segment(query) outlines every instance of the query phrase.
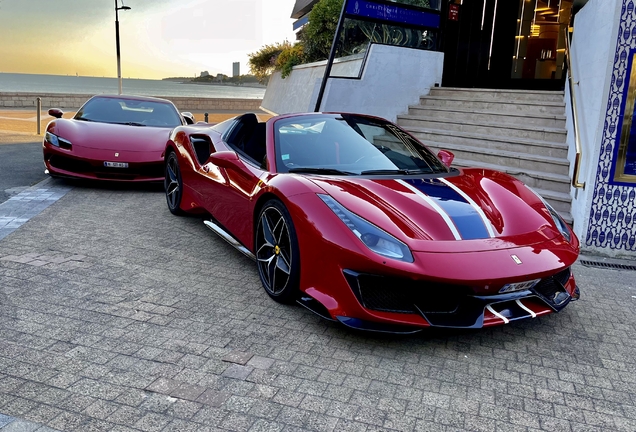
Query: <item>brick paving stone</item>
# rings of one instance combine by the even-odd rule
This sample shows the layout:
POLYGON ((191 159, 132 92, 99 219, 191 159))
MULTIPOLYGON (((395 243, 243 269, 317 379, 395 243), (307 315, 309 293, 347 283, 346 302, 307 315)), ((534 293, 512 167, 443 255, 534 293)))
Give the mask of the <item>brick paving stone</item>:
POLYGON ((241 380, 245 380, 249 376, 253 369, 253 368, 245 366, 237 365, 238 364, 233 364, 224 371, 222 376, 241 380))
POLYGON ((252 356, 247 363, 247 365, 256 369, 268 369, 273 365, 275 361, 274 359, 258 356, 252 356))
POLYGON ((206 389, 203 393, 199 395, 196 401, 203 404, 214 407, 218 407, 222 405, 232 396, 228 393, 214 390, 210 389, 206 389))
POLYGON ((222 360, 228 362, 243 365, 247 364, 249 360, 253 357, 253 354, 239 351, 232 351, 222 357, 222 360))
POLYGON ((193 401, 197 399, 207 388, 200 386, 191 384, 187 384, 183 383, 169 394, 173 397, 193 401))

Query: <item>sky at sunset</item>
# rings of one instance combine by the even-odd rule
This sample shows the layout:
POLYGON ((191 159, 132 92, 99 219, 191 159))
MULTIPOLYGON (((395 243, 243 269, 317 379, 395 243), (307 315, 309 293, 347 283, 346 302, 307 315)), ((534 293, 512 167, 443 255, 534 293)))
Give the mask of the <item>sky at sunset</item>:
MULTIPOLYGON (((207 69, 211 74, 222 73, 232 75, 232 62, 241 61, 241 74, 247 73, 247 54, 255 51, 264 44, 295 39, 290 17, 295 0, 123 0, 132 10, 119 12, 122 61, 122 76, 136 78, 158 78, 178 76, 193 76, 207 69)), ((115 23, 114 0, 0 0, 0 72, 115 77, 117 73, 116 64, 115 23)))

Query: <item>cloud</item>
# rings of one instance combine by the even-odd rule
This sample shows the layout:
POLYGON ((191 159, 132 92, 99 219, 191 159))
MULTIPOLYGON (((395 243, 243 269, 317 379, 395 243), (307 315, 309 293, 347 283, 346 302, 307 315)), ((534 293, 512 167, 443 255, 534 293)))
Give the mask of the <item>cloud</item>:
MULTIPOLYGON (((294 39, 290 14, 295 0, 123 0, 132 10, 120 12, 120 24, 123 76, 156 78, 178 75, 190 76, 203 70, 231 74, 231 63, 239 60, 242 64, 242 71, 247 72, 247 55, 267 43, 294 39)), ((102 75, 114 76, 116 72, 114 26, 114 1, 95 0, 3 0, 0 5, 0 71, 9 72, 102 75)))

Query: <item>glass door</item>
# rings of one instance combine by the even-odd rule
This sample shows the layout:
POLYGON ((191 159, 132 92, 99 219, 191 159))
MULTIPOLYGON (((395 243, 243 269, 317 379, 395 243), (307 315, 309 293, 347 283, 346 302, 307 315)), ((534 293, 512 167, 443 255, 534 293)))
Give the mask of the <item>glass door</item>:
POLYGON ((565 33, 570 23, 572 4, 572 0, 520 0, 515 41, 511 74, 512 79, 521 80, 553 80, 562 81, 564 72, 565 50, 565 33))

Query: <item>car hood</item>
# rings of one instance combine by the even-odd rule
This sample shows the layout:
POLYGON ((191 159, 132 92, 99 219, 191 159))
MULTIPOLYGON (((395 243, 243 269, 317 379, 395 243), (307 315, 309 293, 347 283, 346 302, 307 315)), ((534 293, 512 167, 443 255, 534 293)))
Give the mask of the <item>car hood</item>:
POLYGON ((318 186, 347 208, 407 243, 413 251, 448 251, 449 246, 456 252, 513 248, 546 242, 561 236, 542 200, 531 190, 519 181, 504 173, 481 169, 458 170, 442 177, 424 177, 380 178, 307 176, 318 186))
POLYGON ((81 121, 70 119, 60 119, 48 127, 49 131, 71 142, 74 148, 80 147, 103 150, 116 150, 134 152, 163 151, 172 128, 148 127, 81 121))

